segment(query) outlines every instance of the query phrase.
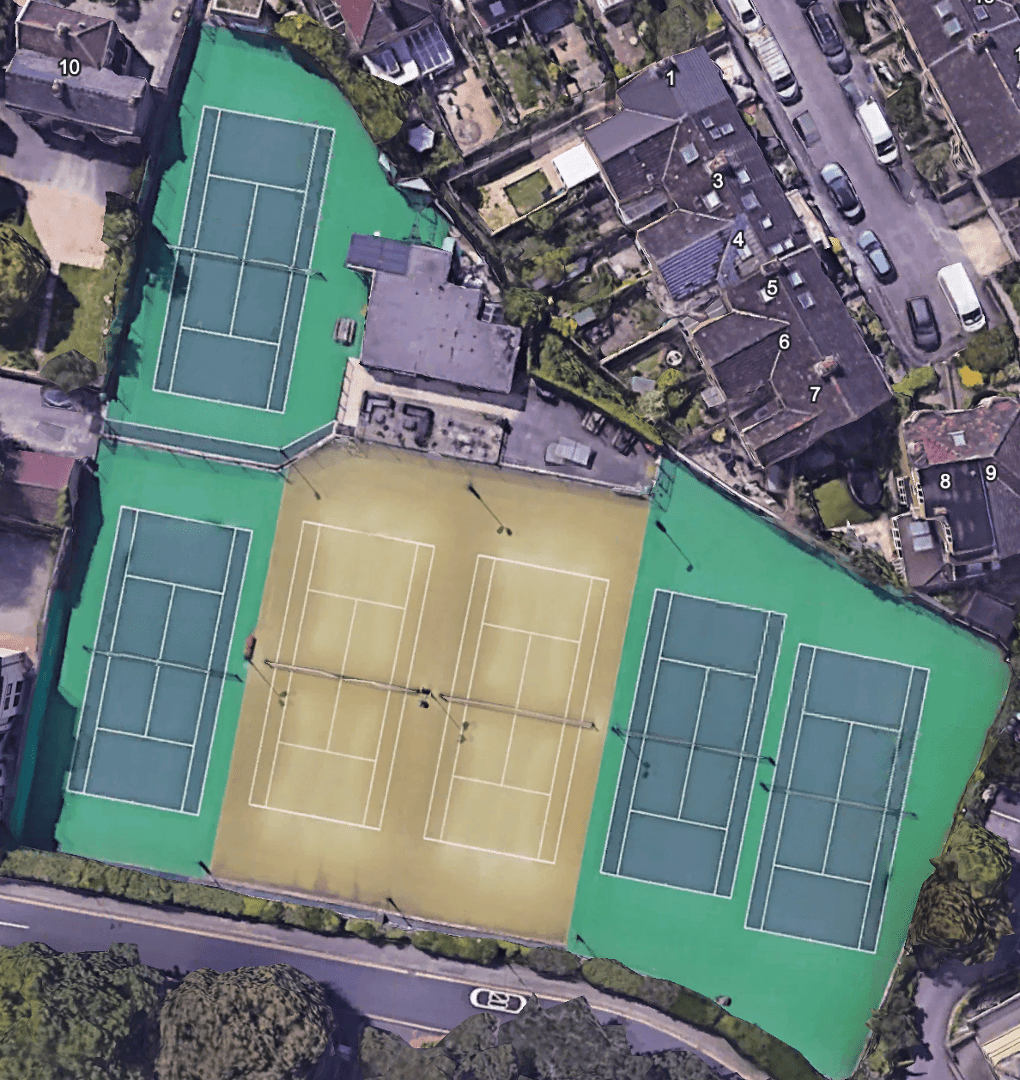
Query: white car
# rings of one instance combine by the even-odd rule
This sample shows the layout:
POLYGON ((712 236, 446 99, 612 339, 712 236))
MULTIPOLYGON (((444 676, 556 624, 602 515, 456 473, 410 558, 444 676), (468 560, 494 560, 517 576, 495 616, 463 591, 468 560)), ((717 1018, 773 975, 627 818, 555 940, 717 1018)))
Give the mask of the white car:
POLYGON ((729 0, 731 9, 742 33, 747 34, 760 30, 764 24, 754 5, 752 0, 729 0))
POLYGON ((522 1012, 527 1002, 527 998, 519 993, 501 990, 479 987, 473 989, 469 996, 470 1003, 473 1007, 484 1010, 516 1015, 522 1012))

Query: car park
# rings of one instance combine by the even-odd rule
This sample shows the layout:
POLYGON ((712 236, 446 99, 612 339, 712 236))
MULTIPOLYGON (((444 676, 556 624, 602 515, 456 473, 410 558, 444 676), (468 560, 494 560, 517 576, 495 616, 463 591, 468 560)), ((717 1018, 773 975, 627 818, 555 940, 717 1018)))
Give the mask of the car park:
POLYGON ((851 70, 852 61, 841 36, 832 17, 822 4, 816 0, 804 9, 804 16, 819 48, 825 57, 828 65, 834 73, 844 75, 851 70))
POLYGON ((471 1005, 478 1009, 516 1015, 523 1011, 527 1003, 527 998, 520 993, 481 987, 476 987, 470 992, 469 999, 471 1005))
POLYGON ((794 118, 792 122, 794 128, 806 147, 811 147, 820 141, 821 137, 814 120, 809 111, 804 111, 794 118))
POLYGON ((752 1, 753 0, 729 0, 730 6, 737 24, 744 34, 752 33, 761 29, 764 24, 752 1))
POLYGON ((884 246, 874 232, 866 229, 858 238, 858 246, 868 261, 871 268, 879 282, 886 284, 895 281, 898 275, 890 257, 884 246))
POLYGON ((908 299, 907 304, 907 315, 914 343, 919 348, 925 351, 934 351, 939 348, 941 341, 940 333, 931 303, 927 296, 919 296, 908 299))
POLYGON ((834 204, 844 218, 852 224, 864 219, 865 214, 856 192, 845 170, 840 164, 832 162, 825 165, 819 173, 834 204))

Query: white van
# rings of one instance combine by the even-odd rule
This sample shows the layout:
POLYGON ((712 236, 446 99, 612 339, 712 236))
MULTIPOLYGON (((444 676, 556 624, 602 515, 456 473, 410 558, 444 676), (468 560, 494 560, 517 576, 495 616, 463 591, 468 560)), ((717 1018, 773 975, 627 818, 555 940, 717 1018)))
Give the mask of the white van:
POLYGON ((751 0, 728 0, 735 19, 742 33, 747 34, 760 30, 764 23, 751 0))
POLYGON ((855 115, 876 160, 881 165, 887 167, 895 163, 899 157, 898 149, 894 136, 878 103, 870 98, 855 108, 855 115))
POLYGON ((940 285, 959 319, 964 330, 968 332, 976 332, 986 326, 986 318, 975 290, 963 264, 958 262, 944 267, 938 271, 937 277, 940 285))
POLYGON ((791 68, 778 42, 770 29, 765 25, 759 30, 747 35, 747 41, 772 84, 778 96, 783 103, 788 105, 796 103, 801 98, 801 91, 791 68))

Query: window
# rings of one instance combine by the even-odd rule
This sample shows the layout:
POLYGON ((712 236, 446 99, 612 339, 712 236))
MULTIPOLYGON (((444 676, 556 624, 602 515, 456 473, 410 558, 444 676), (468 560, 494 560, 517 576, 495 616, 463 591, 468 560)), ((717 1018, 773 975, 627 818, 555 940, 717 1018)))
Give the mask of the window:
POLYGON ((741 197, 741 203, 744 209, 750 211, 759 207, 760 203, 753 190, 741 197))
POLYGON ((770 216, 767 215, 760 220, 760 225, 763 230, 767 230, 773 227, 773 222, 770 216))
POLYGON ((949 432, 955 446, 962 447, 966 445, 966 439, 964 431, 955 431, 953 432, 949 432))
POLYGON ((749 184, 751 181, 750 175, 745 167, 741 167, 736 170, 735 176, 741 186, 749 184))
POLYGON ((805 291, 805 292, 798 294, 798 300, 802 309, 807 310, 815 306, 815 302, 810 292, 805 291))
POLYGON ((789 282, 794 288, 801 286, 805 283, 803 276, 797 270, 792 270, 789 274, 789 282))
POLYGON ((681 146, 680 151, 683 160, 688 166, 699 160, 699 153, 697 148, 693 142, 681 146))

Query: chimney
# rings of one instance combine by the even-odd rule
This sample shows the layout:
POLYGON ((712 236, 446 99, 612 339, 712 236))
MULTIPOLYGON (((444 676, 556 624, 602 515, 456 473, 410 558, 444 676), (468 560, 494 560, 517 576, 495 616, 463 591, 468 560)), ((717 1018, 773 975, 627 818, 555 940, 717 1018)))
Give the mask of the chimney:
POLYGON ((972 34, 968 40, 968 46, 973 53, 978 54, 982 53, 987 47, 991 40, 990 34, 986 31, 982 31, 972 34))
POLYGON ((54 80, 51 86, 51 91, 55 97, 62 100, 63 99, 64 89, 63 84, 58 80, 54 80))
POLYGON ((65 22, 59 22, 56 29, 57 36, 61 43, 67 47, 70 43, 70 25, 65 22))

